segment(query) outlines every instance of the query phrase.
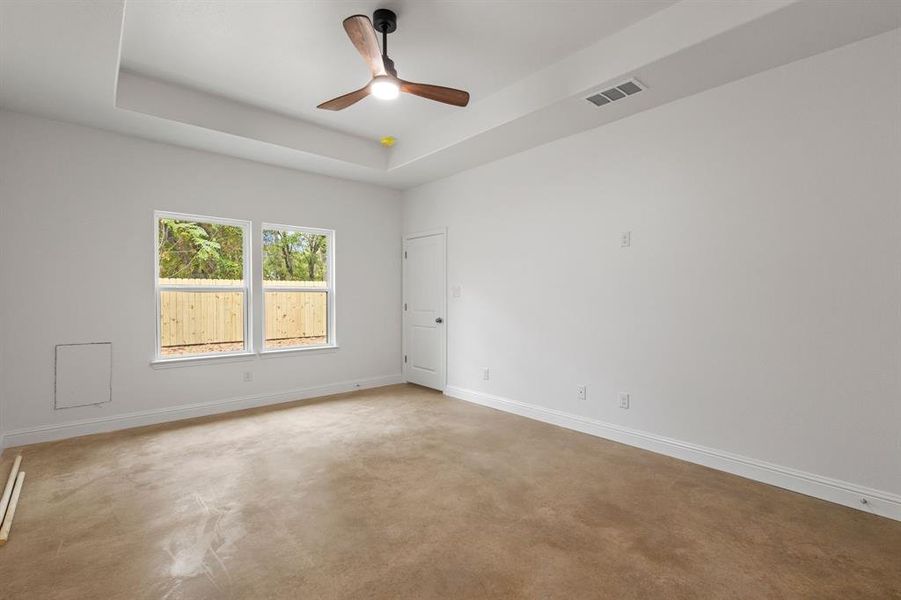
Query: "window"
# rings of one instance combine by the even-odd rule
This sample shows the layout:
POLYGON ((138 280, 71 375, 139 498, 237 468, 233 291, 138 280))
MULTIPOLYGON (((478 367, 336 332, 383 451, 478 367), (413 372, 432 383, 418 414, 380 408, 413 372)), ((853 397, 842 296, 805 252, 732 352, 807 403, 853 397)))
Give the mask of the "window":
POLYGON ((264 224, 262 231, 262 261, 264 308, 264 349, 270 351, 297 348, 335 345, 334 318, 334 232, 330 230, 264 224))
POLYGON ((156 248, 156 293, 158 330, 156 358, 163 359, 244 353, 250 350, 250 328, 248 316, 250 305, 250 223, 246 221, 157 212, 155 216, 156 248))

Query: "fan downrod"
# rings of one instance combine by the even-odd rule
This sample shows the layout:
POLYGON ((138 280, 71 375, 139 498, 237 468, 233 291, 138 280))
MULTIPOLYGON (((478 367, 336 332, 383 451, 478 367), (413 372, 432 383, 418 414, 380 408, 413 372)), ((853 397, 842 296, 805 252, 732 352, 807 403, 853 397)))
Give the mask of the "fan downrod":
POLYGON ((382 34, 382 56, 386 71, 394 77, 398 77, 394 62, 388 55, 388 47, 387 38, 389 34, 395 31, 397 26, 395 13, 389 9, 380 8, 373 13, 373 25, 374 29, 382 34))

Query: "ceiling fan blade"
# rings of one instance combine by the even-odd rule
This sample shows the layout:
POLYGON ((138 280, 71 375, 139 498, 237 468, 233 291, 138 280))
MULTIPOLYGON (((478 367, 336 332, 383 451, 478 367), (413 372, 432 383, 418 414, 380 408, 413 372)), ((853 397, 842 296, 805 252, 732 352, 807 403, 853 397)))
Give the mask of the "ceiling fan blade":
POLYGON ((400 91, 436 101, 461 107, 467 106, 470 96, 468 92, 460 90, 441 86, 409 82, 400 80, 400 91))
POLYGON ((377 35, 369 18, 364 15, 355 15, 343 20, 343 26, 352 43, 369 66, 373 77, 387 74, 377 35))
POLYGON ((322 109, 335 111, 342 110, 352 105, 366 97, 370 94, 370 89, 368 85, 365 87, 360 89, 327 101, 317 106, 317 108, 322 109))

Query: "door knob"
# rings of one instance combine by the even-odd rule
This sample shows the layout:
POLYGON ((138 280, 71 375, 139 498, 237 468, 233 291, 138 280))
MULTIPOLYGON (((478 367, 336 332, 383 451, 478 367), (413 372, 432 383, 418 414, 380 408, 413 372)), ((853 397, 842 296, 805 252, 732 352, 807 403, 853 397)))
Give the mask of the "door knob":
POLYGON ((443 323, 443 319, 440 317, 439 317, 435 319, 435 322, 439 324, 443 323))

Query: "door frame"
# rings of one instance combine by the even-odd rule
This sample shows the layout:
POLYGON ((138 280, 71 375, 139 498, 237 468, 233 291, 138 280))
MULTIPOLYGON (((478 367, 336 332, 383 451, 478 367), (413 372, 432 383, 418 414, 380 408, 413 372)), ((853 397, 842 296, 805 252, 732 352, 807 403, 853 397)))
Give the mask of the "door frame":
POLYGON ((441 235, 444 257, 441 302, 440 310, 444 321, 444 335, 440 360, 443 366, 443 377, 441 383, 441 391, 445 392, 447 385, 447 354, 448 332, 447 299, 447 226, 405 234, 403 235, 401 256, 402 266, 402 300, 401 304, 402 318, 402 346, 400 359, 403 379, 407 381, 407 371, 404 358, 407 354, 407 341, 406 337, 407 327, 407 311, 405 307, 407 295, 407 276, 406 259, 407 243, 411 240, 434 236, 441 235))

